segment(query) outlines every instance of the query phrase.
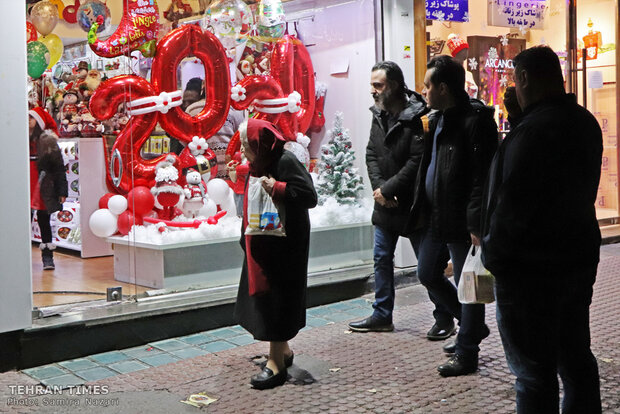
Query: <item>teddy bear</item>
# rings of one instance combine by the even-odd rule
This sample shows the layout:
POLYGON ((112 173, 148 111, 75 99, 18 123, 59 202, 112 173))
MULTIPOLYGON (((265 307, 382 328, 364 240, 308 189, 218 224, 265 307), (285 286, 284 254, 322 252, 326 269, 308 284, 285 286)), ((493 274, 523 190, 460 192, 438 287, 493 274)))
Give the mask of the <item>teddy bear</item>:
POLYGON ((200 173, 191 167, 185 175, 186 183, 184 187, 185 198, 182 209, 185 216, 189 218, 196 218, 199 214, 200 209, 204 206, 204 200, 206 192, 206 186, 200 173))

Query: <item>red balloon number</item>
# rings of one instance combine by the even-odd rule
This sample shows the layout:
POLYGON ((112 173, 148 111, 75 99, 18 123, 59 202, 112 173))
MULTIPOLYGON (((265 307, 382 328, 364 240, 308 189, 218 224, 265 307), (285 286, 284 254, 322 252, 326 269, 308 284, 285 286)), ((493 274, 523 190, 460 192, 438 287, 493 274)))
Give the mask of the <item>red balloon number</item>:
MULTIPOLYGON (((152 84, 137 76, 131 75, 123 75, 115 77, 101 84, 90 100, 91 111, 95 117, 103 120, 112 117, 116 112, 119 104, 142 98, 156 96, 163 92, 177 91, 176 67, 183 57, 192 54, 201 60, 205 68, 205 78, 206 100, 205 107, 195 118, 186 114, 178 107, 171 108, 167 113, 153 112, 131 116, 129 122, 119 134, 113 146, 107 173, 108 186, 121 194, 126 194, 136 186, 152 187, 155 182, 156 165, 165 158, 167 154, 146 161, 140 154, 141 148, 158 122, 174 137, 186 142, 191 142, 193 136, 208 138, 220 129, 226 119, 230 102, 230 80, 226 55, 221 43, 210 32, 203 33, 199 27, 192 25, 185 25, 171 32, 162 39, 152 65, 152 84)), ((175 166, 180 170, 191 165, 192 159, 181 162, 175 154, 175 166)))

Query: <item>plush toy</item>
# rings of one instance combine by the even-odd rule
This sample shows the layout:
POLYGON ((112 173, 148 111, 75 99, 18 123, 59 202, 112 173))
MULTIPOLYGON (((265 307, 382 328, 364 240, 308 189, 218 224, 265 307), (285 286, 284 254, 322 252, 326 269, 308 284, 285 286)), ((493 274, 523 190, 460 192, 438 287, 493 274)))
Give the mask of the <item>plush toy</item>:
POLYGON ((190 5, 183 2, 183 0, 173 0, 167 10, 163 12, 164 18, 171 22, 174 22, 184 18, 189 17, 193 15, 193 11, 190 5))
POLYGON ((82 95, 84 101, 88 102, 94 91, 98 88, 101 83, 101 75, 99 71, 95 69, 89 70, 85 80, 80 86, 80 87, 84 86, 83 90, 82 95))
POLYGON ((183 212, 186 218, 196 218, 199 214, 200 209, 204 206, 204 200, 206 193, 206 185, 202 179, 201 174, 193 168, 190 168, 185 175, 186 183, 184 189, 185 199, 183 203, 183 212))
POLYGON ((74 89, 69 89, 64 92, 63 98, 63 102, 60 108, 60 114, 59 118, 61 122, 59 130, 59 135, 62 137, 74 137, 79 135, 79 131, 77 125, 79 121, 78 114, 78 92, 74 89))
POLYGON ((179 215, 179 211, 178 207, 182 207, 185 196, 183 188, 177 182, 179 177, 178 170, 174 164, 175 160, 173 156, 169 156, 163 161, 159 162, 156 166, 155 186, 151 188, 151 192, 155 198, 155 209, 160 219, 170 220, 179 215))
POLYGON ((76 72, 76 80, 74 86, 74 87, 78 88, 81 83, 85 82, 85 80, 87 76, 89 68, 88 66, 88 62, 84 61, 80 61, 78 64, 76 72))
POLYGON ((264 73, 269 71, 270 67, 271 52, 267 51, 264 51, 260 56, 258 60, 258 62, 255 66, 255 70, 254 71, 256 75, 260 75, 264 73))

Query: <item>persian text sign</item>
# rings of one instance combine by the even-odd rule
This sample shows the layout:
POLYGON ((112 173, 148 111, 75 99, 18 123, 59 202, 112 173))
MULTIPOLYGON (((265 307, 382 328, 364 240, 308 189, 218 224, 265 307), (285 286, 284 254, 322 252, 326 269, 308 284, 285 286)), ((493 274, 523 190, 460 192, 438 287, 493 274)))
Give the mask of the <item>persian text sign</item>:
POLYGON ((549 7, 546 0, 517 1, 513 0, 490 0, 488 4, 488 24, 493 26, 512 27, 517 27, 524 30, 529 29, 544 29, 545 18, 549 7))
POLYGON ((444 21, 467 22, 469 21, 468 5, 468 0, 426 0, 426 19, 444 21))

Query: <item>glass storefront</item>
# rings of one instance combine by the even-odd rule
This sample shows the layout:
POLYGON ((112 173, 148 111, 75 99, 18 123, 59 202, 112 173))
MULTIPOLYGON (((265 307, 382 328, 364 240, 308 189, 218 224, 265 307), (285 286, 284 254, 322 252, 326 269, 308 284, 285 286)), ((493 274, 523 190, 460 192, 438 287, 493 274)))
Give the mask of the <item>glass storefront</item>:
MULTIPOLYGON (((535 0, 528 2, 501 0, 427 1, 425 11, 414 1, 394 0, 297 0, 264 2, 272 14, 267 17, 257 1, 231 1, 255 17, 233 28, 211 27, 225 48, 216 54, 186 47, 195 34, 186 34, 172 42, 175 33, 191 24, 205 25, 206 12, 189 0, 193 15, 175 9, 169 0, 158 0, 159 34, 143 30, 144 45, 156 43, 156 57, 145 57, 137 48, 127 56, 115 53, 111 43, 124 40, 116 27, 131 6, 127 0, 114 0, 103 3, 103 26, 98 47, 88 45, 88 16, 65 14, 45 37, 38 33, 39 41, 60 52, 58 62, 29 83, 29 103, 46 107, 57 119, 62 134, 59 142, 66 166, 69 196, 63 210, 52 217, 56 270, 43 270, 38 245, 40 233, 34 216, 32 230, 34 307, 73 310, 77 301, 99 306, 108 300, 126 302, 150 300, 174 293, 197 295, 210 290, 235 291, 244 255, 238 244, 241 222, 235 209, 235 187, 226 174, 226 163, 239 157, 233 145, 236 124, 226 107, 216 116, 228 130, 212 130, 205 113, 230 98, 232 86, 252 75, 263 77, 286 33, 308 53, 309 61, 293 53, 293 73, 278 74, 277 83, 284 89, 289 75, 294 85, 285 87, 301 92, 303 106, 312 101, 312 115, 303 132, 310 140, 306 148, 299 142, 294 148, 319 183, 333 158, 326 146, 338 131, 349 137, 355 158, 349 168, 364 179, 365 187, 354 206, 339 204, 335 197, 324 197, 322 205, 311 211, 312 231, 309 285, 323 283, 328 273, 372 273, 372 227, 370 223, 371 199, 364 160, 372 101, 367 87, 370 68, 380 58, 395 60, 405 68, 409 87, 420 84, 426 61, 430 56, 461 50, 459 42, 468 42, 467 54, 459 54, 466 68, 470 94, 495 107, 495 117, 502 133, 509 132, 502 100, 505 88, 512 83, 512 58, 522 49, 544 43, 555 49, 564 65, 568 87, 597 118, 603 130, 605 148, 597 208, 599 219, 614 221, 620 214, 618 198, 617 95, 617 5, 616 1, 587 0, 568 3, 562 0, 535 0), (164 196, 154 210, 139 211, 142 197, 127 197, 130 190, 144 185, 148 194, 158 195, 156 174, 169 153, 175 154, 173 165, 181 179, 176 184, 184 192, 186 167, 194 167, 205 181, 206 199, 196 213, 184 212, 182 200, 164 207, 164 196), (185 101, 186 118, 178 108, 129 116, 144 97, 150 102, 185 101), (420 43, 405 31, 426 34, 427 55, 411 48, 420 43), (314 82, 302 84, 295 72, 304 69, 314 82), (198 81, 196 100, 183 95, 198 81), (110 193, 120 194, 111 205, 105 195, 110 193), (97 92, 107 78, 107 95, 97 92), (206 142, 211 152, 196 150, 206 142), (217 217, 217 224, 206 223, 208 217, 217 217), (122 296, 115 296, 115 287, 122 287, 122 296), (571 44, 568 33, 575 33, 576 40, 571 44), (217 216, 220 210, 229 211, 224 217, 217 216), (62 39, 60 47, 52 36, 62 39), (406 27, 395 26, 400 19, 406 27)), ((244 117, 257 109, 246 106, 238 111, 244 117)), ((152 4, 145 0, 142 12, 148 14, 152 4)), ((28 2, 30 12, 37 4, 28 2)))

